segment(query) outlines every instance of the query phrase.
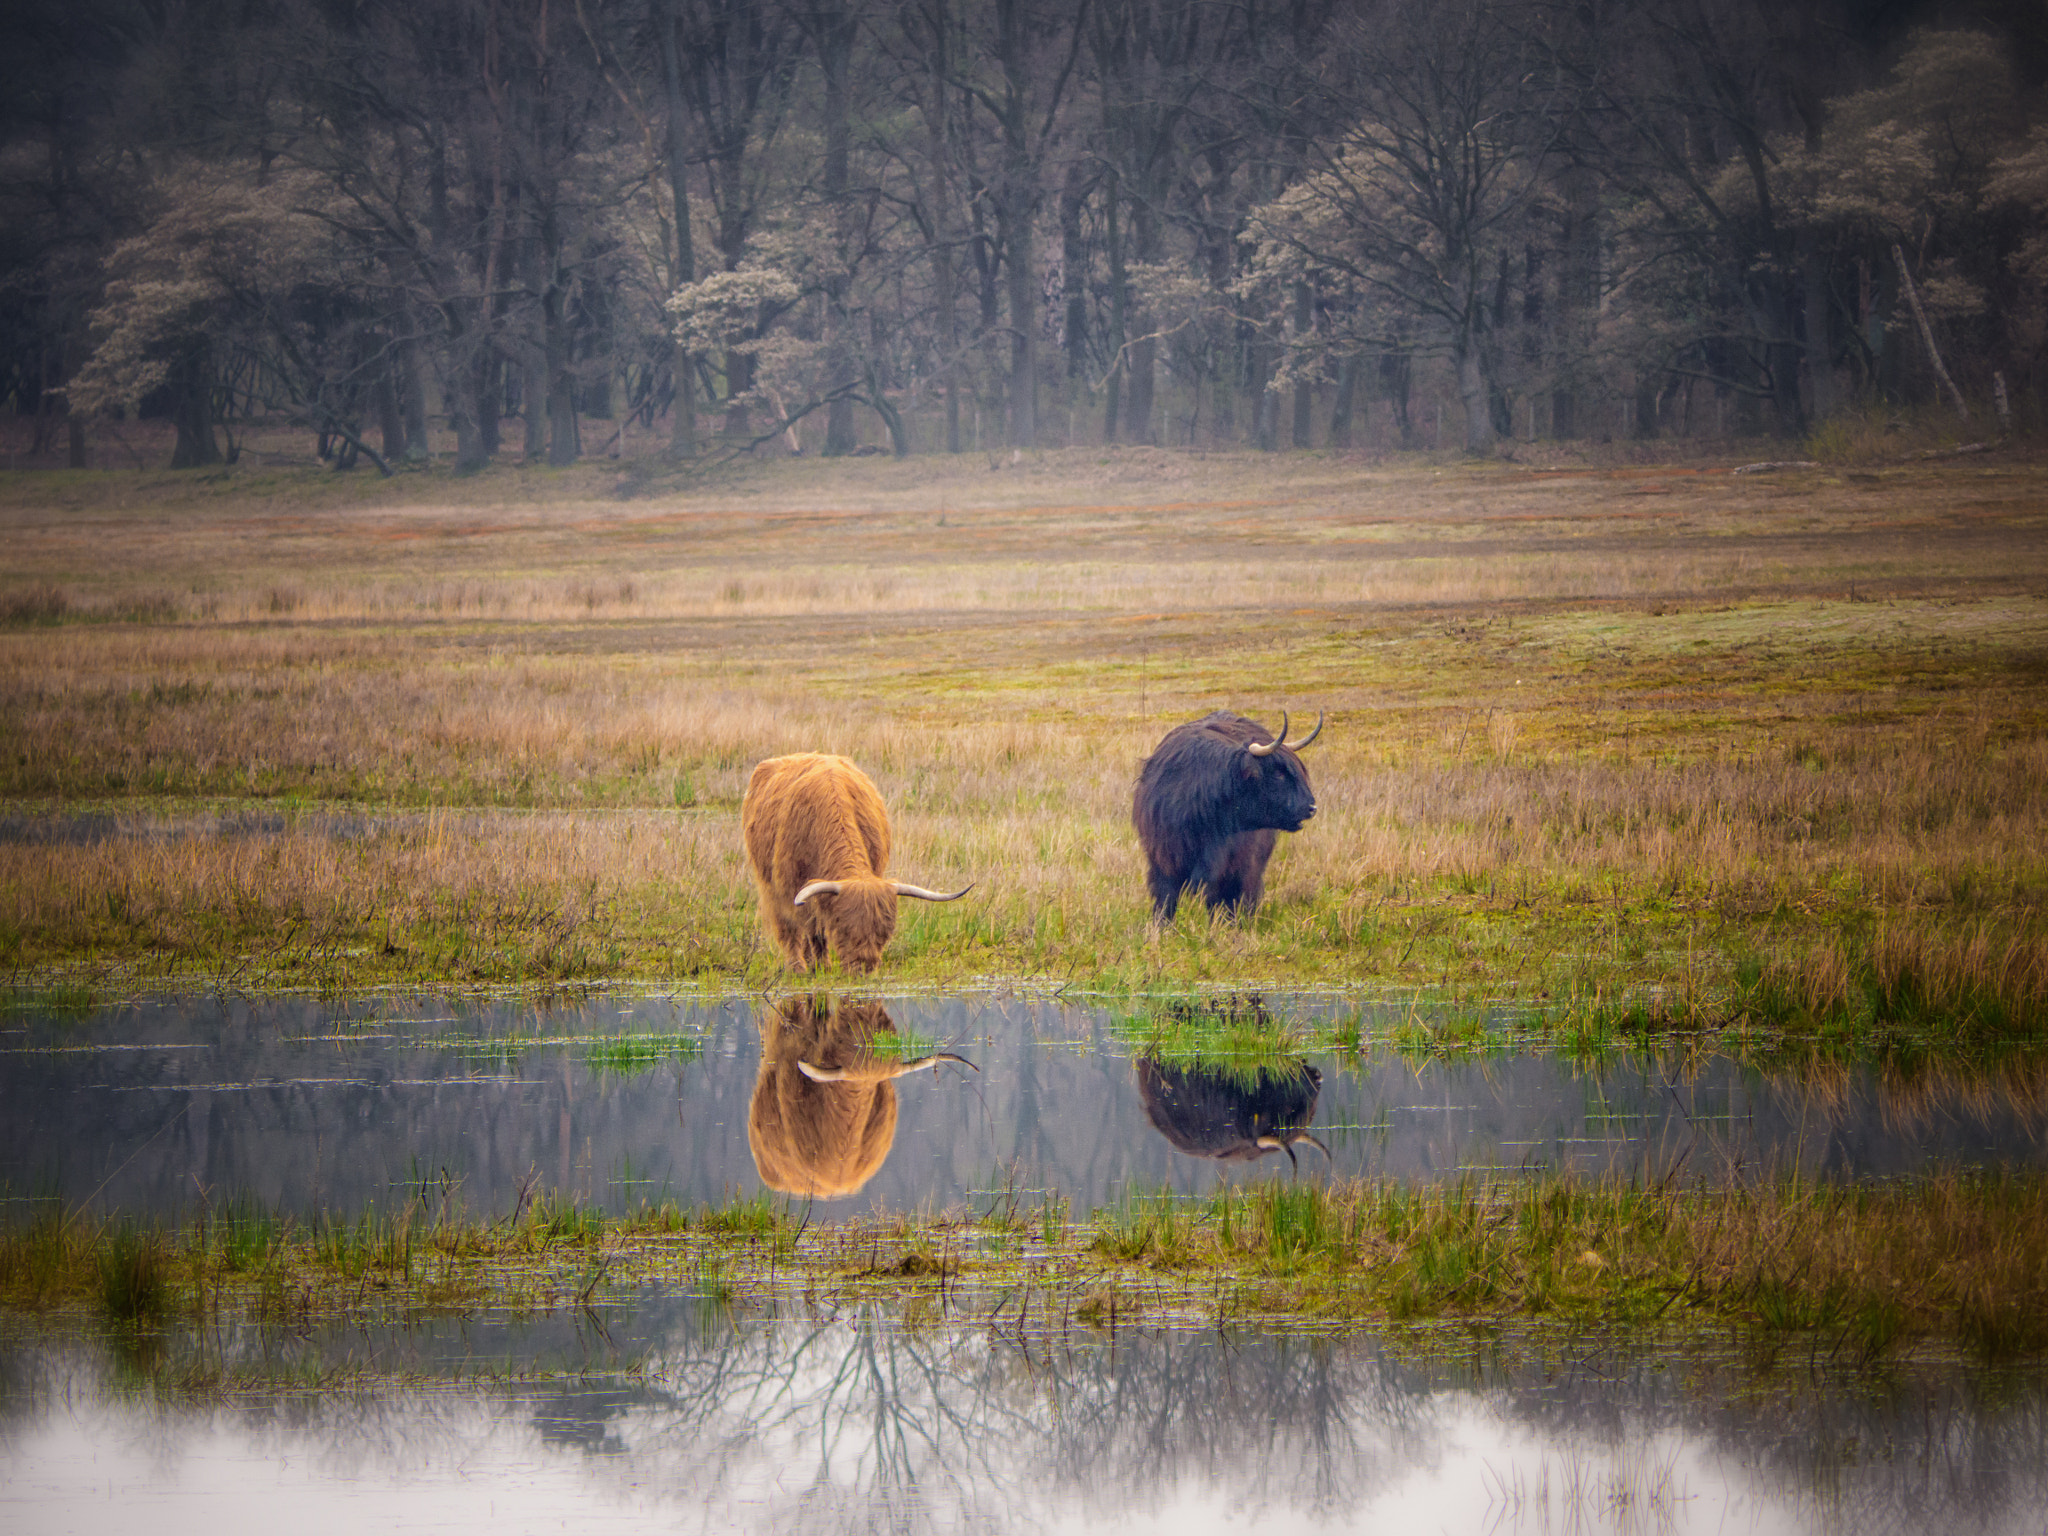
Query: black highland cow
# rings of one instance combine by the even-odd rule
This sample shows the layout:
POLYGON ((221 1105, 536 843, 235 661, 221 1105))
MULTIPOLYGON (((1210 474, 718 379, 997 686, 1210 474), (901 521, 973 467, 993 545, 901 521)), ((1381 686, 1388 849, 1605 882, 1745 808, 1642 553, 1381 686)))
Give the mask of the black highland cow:
POLYGON ((1141 1096, 1149 1119, 1175 1148, 1190 1155, 1224 1161, 1253 1161, 1272 1151, 1284 1151, 1298 1168, 1294 1147, 1305 1142, 1329 1157, 1328 1148, 1307 1129, 1314 1119, 1320 1084, 1320 1072, 1307 1062, 1289 1061, 1259 1071, 1250 1085, 1221 1070, 1200 1066, 1176 1067, 1142 1056, 1135 1065, 1141 1096))
POLYGON ((1277 737, 1254 721, 1224 710, 1170 731, 1140 769, 1131 816, 1146 857, 1155 921, 1170 921, 1184 892, 1197 891, 1209 906, 1248 916, 1262 898, 1265 870, 1280 831, 1296 832, 1316 811, 1313 793, 1297 752, 1317 738, 1323 722, 1298 742, 1286 743, 1287 715, 1277 737))

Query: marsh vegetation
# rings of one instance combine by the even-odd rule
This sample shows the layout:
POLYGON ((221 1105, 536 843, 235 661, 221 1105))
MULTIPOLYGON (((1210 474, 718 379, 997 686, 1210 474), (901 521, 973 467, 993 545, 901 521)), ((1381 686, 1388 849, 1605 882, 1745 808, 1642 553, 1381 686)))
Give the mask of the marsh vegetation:
POLYGON ((646 1205, 625 1216, 544 1200, 499 1220, 477 1220, 423 1196, 386 1211, 300 1222, 246 1205, 196 1211, 182 1226, 139 1226, 51 1206, 0 1233, 0 1302, 8 1311, 186 1338, 187 1370, 206 1371, 205 1330, 537 1315, 617 1301, 651 1285, 686 1291, 750 1317, 839 1315, 884 1300, 917 1318, 1032 1335, 1170 1324, 1351 1331, 1367 1325, 1455 1322, 1491 1333, 1542 1323, 1611 1330, 1722 1328, 1763 1360, 1794 1339, 1866 1363, 1932 1346, 2002 1363, 2048 1348, 2048 1185, 2037 1175, 1962 1175, 1858 1189, 1780 1181, 1721 1189, 1624 1187, 1559 1177, 1440 1185, 1266 1180, 1192 1202, 1142 1189, 1078 1222, 1059 1198, 993 1200, 979 1212, 812 1223, 808 1203, 755 1195, 709 1206, 646 1205))

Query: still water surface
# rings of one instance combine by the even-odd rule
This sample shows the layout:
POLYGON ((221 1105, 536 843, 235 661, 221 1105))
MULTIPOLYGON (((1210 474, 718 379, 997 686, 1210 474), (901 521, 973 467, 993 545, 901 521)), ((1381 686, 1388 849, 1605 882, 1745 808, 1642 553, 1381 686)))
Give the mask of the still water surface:
MULTIPOLYGON (((218 1532, 646 1530, 1317 1531, 2040 1531, 2048 1527, 2048 1374, 1908 1358, 1859 1375, 1817 1352, 1763 1369, 1711 1338, 1626 1356, 1598 1340, 1370 1330, 1340 1343, 1244 1332, 979 1326, 901 1325, 871 1314, 735 1320, 677 1283, 612 1298, 594 1309, 323 1331, 229 1327, 177 1343, 270 1380, 375 1380, 363 1387, 181 1399, 112 1342, 0 1317, 0 1532, 218 1532)), ((1830 1066, 1774 1077, 1725 1058, 1638 1054, 1587 1065, 1533 1050, 1432 1058, 1381 1050, 1317 1053, 1247 1080, 1149 1060, 1144 1034, 1101 1008, 988 997, 841 1002, 795 998, 704 1003, 624 998, 565 1008, 227 998, 145 1001, 75 1018, 11 1015, 0 1036, 0 1217, 50 1195, 99 1211, 174 1219, 235 1196, 287 1213, 350 1213, 430 1191, 484 1217, 548 1195, 618 1208, 783 1190, 832 1216, 981 1204, 1001 1191, 1060 1193, 1079 1217, 1136 1189, 1201 1194, 1230 1179, 1328 1176, 1428 1180, 1538 1168, 1721 1180, 1780 1170, 1847 1179, 2044 1160, 2042 1076, 1830 1066), (888 1076, 890 1032, 966 1060, 888 1076)), ((1268 999, 1275 1011, 1313 1027, 1327 1002, 1268 999)))
MULTIPOLYGON (((1869 1179, 1947 1167, 2048 1162, 2048 1099, 2041 1074, 1899 1076, 1865 1063, 1770 1077, 1725 1058, 1639 1052, 1589 1065, 1535 1049, 1428 1059, 1386 1049, 1312 1055, 1252 1102, 1243 1084, 1148 1064, 1143 1035, 1102 1008, 977 997, 828 1004, 804 998, 683 1003, 631 998, 535 1013, 532 1007, 187 998, 127 1005, 73 1021, 17 1015, 0 1028, 0 1195, 12 1201, 51 1195, 106 1210, 169 1217, 232 1195, 290 1214, 353 1213, 430 1185, 479 1217, 507 1213, 525 1192, 623 1209, 661 1198, 691 1204, 769 1189, 820 1201, 827 1216, 962 1206, 1002 1189, 1058 1192, 1079 1216, 1138 1187, 1201 1195, 1223 1181, 1288 1172, 1417 1180, 1537 1168, 1715 1180, 1773 1171, 1869 1179), (963 1058, 886 1082, 877 1068, 878 1023, 910 1038, 913 1055, 940 1048, 963 1058), (818 1122, 852 1103, 865 1118, 857 1147, 819 1148, 818 1122), (868 1037, 820 1038, 851 1021, 868 1037)), ((1323 1002, 1277 1000, 1275 1010, 1308 1025, 1323 1002)))

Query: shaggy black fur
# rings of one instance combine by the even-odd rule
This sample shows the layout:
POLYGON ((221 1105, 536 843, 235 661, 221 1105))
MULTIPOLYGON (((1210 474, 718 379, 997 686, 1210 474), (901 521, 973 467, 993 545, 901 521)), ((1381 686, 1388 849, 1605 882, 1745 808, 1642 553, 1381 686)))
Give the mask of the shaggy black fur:
POLYGON ((1286 747, 1260 758, 1245 747, 1274 740, 1263 725, 1231 712, 1219 711, 1170 732, 1141 768, 1134 795, 1132 818, 1147 859, 1149 888, 1157 921, 1170 920, 1184 891, 1196 890, 1210 906, 1248 915, 1262 897, 1265 869, 1280 831, 1296 832, 1316 812, 1314 798, 1302 760, 1286 747))
POLYGON ((1321 1076, 1314 1066, 1298 1061, 1257 1073, 1256 1086, 1248 1088, 1222 1071, 1199 1067, 1173 1067, 1144 1056, 1135 1064, 1140 1090, 1148 1118, 1175 1148, 1190 1155, 1221 1160, 1253 1160, 1292 1141, 1304 1140, 1315 1113, 1321 1076), (1279 1147, 1258 1145, 1261 1136, 1283 1144, 1279 1147))

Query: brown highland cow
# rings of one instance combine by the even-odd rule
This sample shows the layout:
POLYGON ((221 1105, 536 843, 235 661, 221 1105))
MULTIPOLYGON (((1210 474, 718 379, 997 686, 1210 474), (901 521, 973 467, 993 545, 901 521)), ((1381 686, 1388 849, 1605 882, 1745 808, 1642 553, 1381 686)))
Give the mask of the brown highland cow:
POLYGON ((746 854, 758 888, 762 925, 794 967, 808 971, 824 961, 828 948, 847 970, 873 970, 895 929, 899 895, 934 901, 956 901, 973 887, 946 895, 885 877, 891 836, 887 812, 875 784, 848 759, 828 754, 803 753, 764 760, 752 772, 742 805, 741 822, 746 854))

